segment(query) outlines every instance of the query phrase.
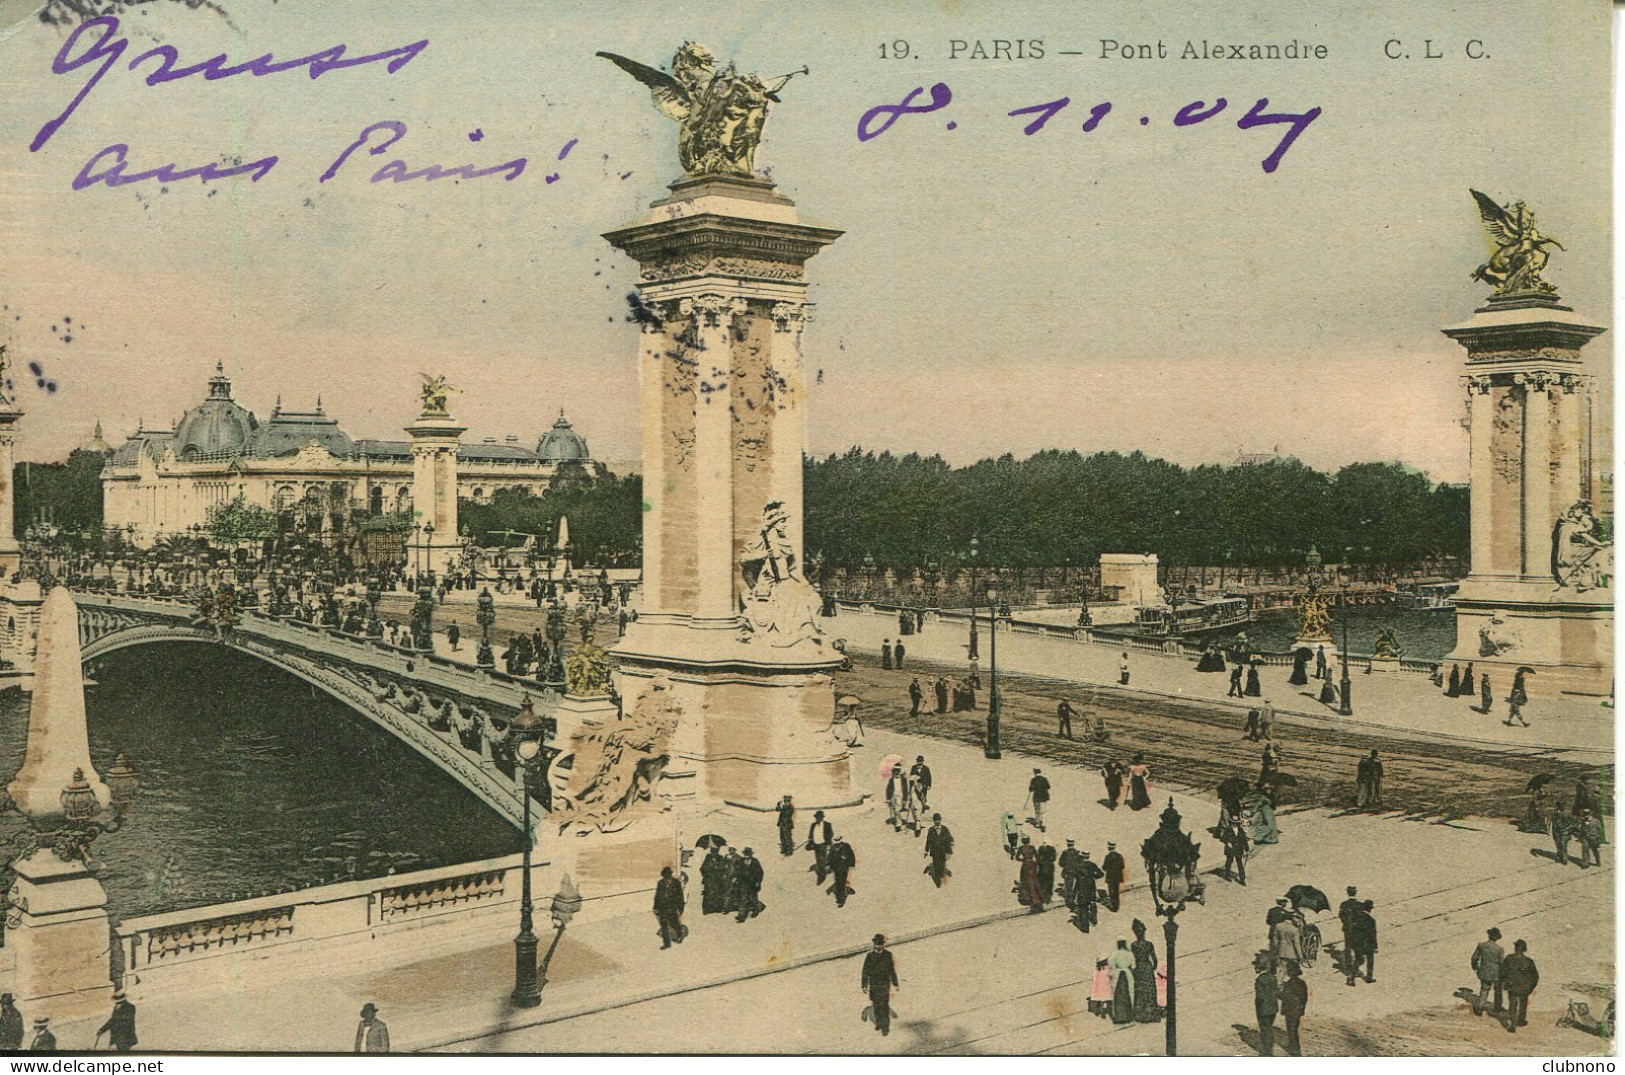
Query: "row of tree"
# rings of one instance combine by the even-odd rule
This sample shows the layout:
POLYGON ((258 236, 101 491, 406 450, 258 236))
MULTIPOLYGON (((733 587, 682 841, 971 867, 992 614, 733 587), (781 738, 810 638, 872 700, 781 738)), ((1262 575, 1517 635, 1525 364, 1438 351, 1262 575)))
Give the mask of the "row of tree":
MULTIPOLYGON (((805 549, 831 566, 875 563, 897 569, 962 563, 975 536, 982 563, 1012 567, 1090 565, 1104 552, 1156 552, 1166 564, 1299 565, 1312 546, 1329 562, 1406 564, 1455 556, 1465 562, 1468 550, 1468 488, 1433 483, 1417 470, 1395 463, 1360 463, 1327 475, 1291 458, 1234 466, 1184 467, 1139 453, 1045 451, 1020 461, 1008 455, 957 468, 938 458, 852 450, 805 462, 805 549)), ((643 512, 641 479, 631 476, 561 481, 543 498, 507 491, 487 503, 462 502, 462 525, 484 544, 501 542, 503 532, 539 535, 542 547, 550 549, 560 516, 569 516, 572 545, 583 562, 636 563, 643 512)), ((61 464, 20 464, 16 478, 18 528, 47 517, 65 533, 101 532, 100 454, 81 450, 61 464)), ((254 539, 275 533, 272 513, 234 503, 210 522, 217 539, 254 539)))

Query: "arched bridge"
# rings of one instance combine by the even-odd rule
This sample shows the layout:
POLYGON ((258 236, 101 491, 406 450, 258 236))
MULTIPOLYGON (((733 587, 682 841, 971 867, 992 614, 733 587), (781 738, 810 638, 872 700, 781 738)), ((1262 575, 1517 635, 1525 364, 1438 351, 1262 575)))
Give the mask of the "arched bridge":
MULTIPOLYGON (((135 645, 182 642, 224 645, 262 660, 322 690, 411 746, 516 826, 521 824, 523 801, 512 755, 504 740, 507 727, 527 694, 552 737, 555 729, 551 712, 559 700, 554 690, 536 683, 304 622, 245 610, 229 632, 198 625, 194 607, 172 600, 76 593, 83 661, 88 662, 135 645)), ((533 808, 547 809, 550 797, 545 774, 533 782, 533 808)))

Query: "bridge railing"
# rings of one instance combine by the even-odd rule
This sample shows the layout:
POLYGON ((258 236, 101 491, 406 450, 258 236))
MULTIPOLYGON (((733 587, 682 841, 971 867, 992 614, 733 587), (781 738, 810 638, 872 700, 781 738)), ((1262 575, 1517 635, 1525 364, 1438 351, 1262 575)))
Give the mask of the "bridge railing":
MULTIPOLYGON (((475 946, 507 937, 517 923, 521 859, 516 855, 373 879, 337 883, 293 892, 126 919, 115 927, 127 986, 180 990, 218 986, 221 974, 245 974, 245 969, 223 970, 225 960, 245 960, 297 974, 346 957, 336 952, 348 944, 384 945, 400 941, 402 958, 417 958, 440 945, 475 946)), ((537 872, 547 866, 533 865, 533 885, 541 883, 537 872)))

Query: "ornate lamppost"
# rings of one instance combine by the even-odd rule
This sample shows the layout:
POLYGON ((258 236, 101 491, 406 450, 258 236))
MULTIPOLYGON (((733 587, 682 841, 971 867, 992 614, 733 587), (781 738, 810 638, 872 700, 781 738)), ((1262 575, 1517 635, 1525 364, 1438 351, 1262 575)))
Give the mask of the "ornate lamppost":
POLYGON ((478 666, 484 668, 494 668, 494 655, 490 642, 490 628, 495 623, 496 617, 493 598, 488 587, 484 587, 477 599, 476 621, 482 632, 476 660, 478 666))
POLYGON ((1176 1032, 1176 946, 1178 931, 1177 915, 1185 909, 1187 901, 1202 902, 1202 895, 1196 880, 1200 846, 1180 829, 1181 817, 1170 798, 1168 807, 1161 814, 1159 827, 1142 845, 1142 856, 1156 906, 1156 914, 1166 919, 1164 927, 1166 949, 1167 991, 1165 1017, 1165 1047, 1167 1056, 1177 1056, 1176 1032))
POLYGON ((1348 587, 1345 581, 1339 596, 1339 608, 1342 621, 1342 641, 1339 715, 1347 716, 1352 715, 1352 685, 1349 667, 1349 632, 1348 587))
POLYGON ((862 561, 865 572, 867 587, 865 597, 870 602, 876 601, 878 596, 876 590, 876 563, 872 554, 866 553, 862 561))
POLYGON ((968 558, 971 566, 971 606, 968 647, 968 659, 974 661, 978 659, 977 607, 979 594, 978 581, 979 539, 973 535, 969 544, 968 558))
MULTIPOLYGON (((996 760, 1002 757, 1000 749, 1000 726, 1002 714, 1002 696, 999 688, 997 674, 997 616, 990 618, 990 683, 986 738, 984 753, 985 758, 996 760)), ((990 587, 988 594, 990 608, 994 607, 998 592, 990 587)))
POLYGON ((523 841, 520 930, 515 939, 515 984, 510 998, 517 1007, 534 1007, 540 1004, 541 981, 538 972, 538 939, 534 931, 531 883, 531 858, 534 835, 531 818, 531 778, 536 769, 545 770, 547 759, 545 745, 546 721, 535 712, 527 695, 510 726, 508 736, 517 760, 523 811, 523 841))
POLYGON ((378 578, 376 574, 369 578, 366 593, 366 600, 369 610, 365 631, 366 635, 370 638, 380 638, 385 634, 378 610, 382 595, 378 578))

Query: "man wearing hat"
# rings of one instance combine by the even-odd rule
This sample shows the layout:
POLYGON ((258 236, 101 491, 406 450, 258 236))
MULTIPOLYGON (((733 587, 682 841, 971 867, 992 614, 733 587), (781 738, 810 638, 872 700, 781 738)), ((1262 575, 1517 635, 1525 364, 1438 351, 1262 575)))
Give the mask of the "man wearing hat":
POLYGON ((24 1027, 23 1018, 19 1010, 15 1007, 13 994, 7 992, 0 995, 0 1051, 17 1051, 21 1049, 24 1036, 24 1027))
POLYGON ((136 1029, 136 1008, 127 998, 123 990, 119 989, 114 992, 112 998, 114 1005, 110 1018, 98 1029, 96 1036, 97 1042, 104 1033, 108 1035, 110 1047, 119 1052, 128 1052, 138 1044, 136 1029))
POLYGON ((387 1025, 376 1017, 378 1007, 369 1001, 361 1008, 360 1019, 356 1034, 354 1052, 359 1053, 386 1053, 391 1052, 387 1025))
POLYGON ((1362 902, 1357 896, 1357 887, 1351 885, 1346 888, 1347 898, 1340 904, 1338 913, 1343 936, 1343 951, 1345 970, 1353 964, 1352 948, 1350 943, 1351 933, 1351 924, 1359 911, 1363 909, 1362 902))
POLYGON ((836 834, 829 848, 827 867, 834 877, 833 890, 837 907, 844 907, 850 889, 848 880, 850 871, 856 866, 855 852, 836 834))
POLYGON ((1474 1009, 1475 1016, 1482 1016, 1493 986, 1494 1012, 1499 1013, 1503 1010, 1502 966, 1505 956, 1504 950, 1498 943, 1502 935, 1498 929, 1492 927, 1487 932, 1487 939, 1476 946, 1471 958, 1471 967, 1476 973, 1480 983, 1478 1002, 1474 1009))
POLYGON ((1045 831, 1044 812, 1045 804, 1049 801, 1051 788, 1049 781, 1042 774, 1040 768, 1034 768, 1032 777, 1029 783, 1028 799, 1032 802, 1034 812, 1033 820, 1037 829, 1041 832, 1045 831))
POLYGON ((672 866, 662 867, 661 876, 656 885, 653 904, 653 910, 657 920, 662 941, 662 949, 669 949, 673 942, 681 943, 687 934, 681 922, 686 902, 681 881, 673 875, 672 866))
POLYGON ((889 1035, 891 1012, 889 1006, 890 989, 900 988, 892 953, 886 948, 886 937, 878 933, 873 936, 873 948, 866 956, 862 970, 861 987, 871 1001, 874 1027, 883 1035, 889 1035))
POLYGON ((807 848, 815 853, 815 862, 811 869, 815 872, 817 883, 822 886, 829 871, 828 858, 832 843, 833 831, 832 825, 826 821, 824 812, 820 810, 815 812, 813 821, 809 829, 807 848))
POLYGON ((1098 905, 1097 880, 1103 876, 1103 872, 1099 866, 1091 861, 1089 852, 1083 851, 1078 868, 1078 878, 1075 890, 1076 912, 1076 920, 1084 932, 1089 932, 1092 925, 1098 924, 1098 905))
POLYGON ((932 773, 922 754, 917 756, 915 762, 908 772, 917 790, 921 808, 929 808, 928 798, 933 782, 932 773))
POLYGON ((1061 873, 1063 901, 1070 910, 1077 911, 1077 892, 1079 873, 1083 859, 1083 853, 1077 850, 1074 839, 1066 839, 1066 846, 1060 853, 1057 863, 1061 873))
POLYGON ((1120 892, 1126 876, 1126 866, 1124 858, 1116 849, 1117 845, 1113 842, 1108 842, 1108 851, 1101 862, 1107 889, 1107 900, 1109 908, 1115 913, 1120 909, 1120 892))
POLYGON ((57 1050, 57 1040, 49 1028, 49 1017, 38 1017, 33 1020, 33 1037, 29 1045, 29 1051, 46 1052, 53 1052, 57 1050))
POLYGON ((735 922, 743 923, 749 918, 755 918, 765 907, 759 899, 760 891, 764 881, 764 870, 759 860, 754 857, 753 848, 745 847, 736 868, 736 883, 738 898, 738 911, 735 922))
POLYGON ((932 879, 936 887, 941 888, 945 877, 950 875, 946 861, 953 851, 953 837, 950 830, 942 822, 940 812, 932 815, 933 824, 927 832, 925 842, 925 855, 931 860, 925 871, 932 879))
POLYGON ((791 856, 794 852, 795 809, 791 795, 784 795, 777 808, 777 824, 780 840, 781 855, 791 856))

